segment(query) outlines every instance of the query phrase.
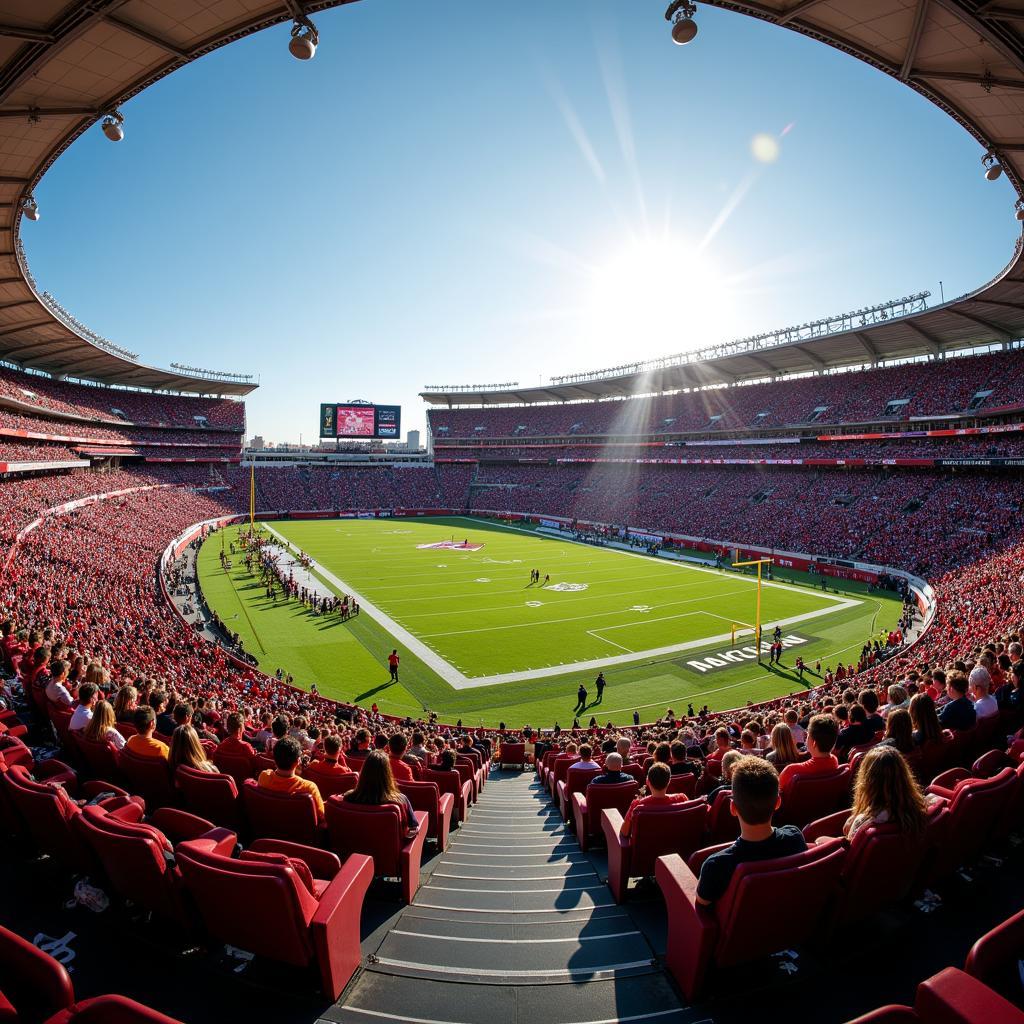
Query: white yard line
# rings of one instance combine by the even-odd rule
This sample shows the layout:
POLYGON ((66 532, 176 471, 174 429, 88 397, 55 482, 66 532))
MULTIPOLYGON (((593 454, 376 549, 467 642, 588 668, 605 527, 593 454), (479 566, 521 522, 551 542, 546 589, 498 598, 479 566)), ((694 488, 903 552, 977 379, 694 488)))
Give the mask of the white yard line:
POLYGON ((598 632, 591 630, 585 631, 591 636, 597 639, 628 653, 634 653, 632 650, 602 636, 598 632))
MULTIPOLYGON (((452 665, 374 604, 338 577, 310 558, 311 567, 340 592, 352 596, 359 604, 361 613, 367 614, 391 634, 398 643, 426 664, 454 689, 463 690, 563 675, 570 672, 589 672, 623 664, 654 659, 733 641, 731 632, 683 643, 633 653, 488 676, 468 677, 452 665)), ((831 606, 772 622, 781 627, 787 627, 862 604, 859 600, 821 594, 816 596, 829 601, 831 606)), ((807 595, 807 589, 773 582, 764 585, 807 595)), ((265 522, 264 527, 287 546, 294 547, 291 541, 265 522)), ((697 572, 709 572, 719 578, 723 575, 715 570, 701 568, 688 563, 682 563, 683 567, 697 572)), ((650 556, 609 549, 601 549, 629 557, 646 558, 650 556)), ((737 638, 752 635, 753 629, 737 630, 737 638)), ((561 538, 536 538, 554 541, 561 538)))

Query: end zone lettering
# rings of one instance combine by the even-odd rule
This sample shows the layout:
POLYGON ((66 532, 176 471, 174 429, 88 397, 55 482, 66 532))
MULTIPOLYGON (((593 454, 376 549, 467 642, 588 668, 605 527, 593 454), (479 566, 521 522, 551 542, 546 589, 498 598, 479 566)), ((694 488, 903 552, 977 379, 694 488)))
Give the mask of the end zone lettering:
MULTIPOLYGON (((685 662, 686 666, 702 674, 724 670, 744 662, 757 661, 757 652, 756 645, 752 643, 749 646, 729 648, 701 659, 689 660, 685 662)), ((783 635, 782 644, 784 649, 809 644, 817 638, 799 634, 783 635)), ((762 655, 768 655, 772 640, 763 638, 768 635, 766 630, 762 637, 761 647, 762 655)))

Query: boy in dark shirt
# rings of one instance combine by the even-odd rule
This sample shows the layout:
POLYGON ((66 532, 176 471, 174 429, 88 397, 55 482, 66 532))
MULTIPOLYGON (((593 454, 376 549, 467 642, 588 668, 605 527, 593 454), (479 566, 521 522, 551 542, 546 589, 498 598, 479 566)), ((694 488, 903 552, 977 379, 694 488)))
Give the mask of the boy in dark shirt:
POLYGON ((697 890, 697 903, 704 905, 711 904, 725 894, 736 867, 745 862, 777 859, 804 851, 807 847, 800 829, 792 825, 773 827, 772 816, 780 804, 778 775, 774 767, 764 759, 753 756, 743 756, 733 769, 731 813, 739 819, 741 835, 731 846, 708 857, 701 869, 697 890))

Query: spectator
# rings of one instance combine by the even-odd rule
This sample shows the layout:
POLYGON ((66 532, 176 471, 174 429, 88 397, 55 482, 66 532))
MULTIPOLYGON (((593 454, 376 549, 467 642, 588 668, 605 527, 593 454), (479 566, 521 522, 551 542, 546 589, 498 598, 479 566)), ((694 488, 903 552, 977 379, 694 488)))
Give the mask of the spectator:
POLYGON ((991 683, 991 676, 987 669, 979 665, 972 670, 969 680, 971 694, 974 698, 974 709, 978 721, 997 716, 999 712, 999 707, 996 698, 990 693, 991 683))
POLYGON ((138 692, 134 686, 126 684, 119 688, 115 696, 113 707, 115 718, 118 723, 131 723, 137 706, 138 692))
POLYGON ((797 778, 809 775, 827 774, 838 770, 839 762, 833 753, 838 737, 837 721, 830 715, 820 714, 812 717, 809 723, 806 745, 810 758, 802 762, 788 764, 780 774, 780 784, 784 793, 789 784, 797 778))
POLYGON ((133 724, 136 730, 136 734, 130 737, 125 744, 125 749, 138 757, 162 759, 166 761, 169 757, 169 749, 165 743, 153 737, 156 730, 156 715, 151 705, 143 705, 136 709, 133 719, 133 724))
POLYGON ((345 794, 343 798, 345 802, 363 805, 380 806, 387 804, 397 805, 402 812, 406 827, 406 835, 416 835, 419 826, 412 806, 407 796, 398 790, 392 771, 394 761, 381 751, 374 751, 368 755, 362 769, 355 789, 345 794))
POLYGON ((787 765, 797 763, 805 759, 798 750, 791 727, 785 721, 775 725, 771 733, 771 748, 767 755, 767 759, 777 771, 781 772, 787 765))
POLYGON ((861 691, 857 699, 866 712, 866 723, 873 735, 885 732, 885 718, 878 712, 879 704, 879 699, 875 690, 869 688, 861 691))
POLYGON ((947 694, 950 700, 942 709, 938 716, 941 725, 954 731, 965 731, 973 728, 977 720, 977 714, 973 703, 967 696, 969 685, 968 677, 962 672, 954 671, 947 675, 947 694))
POLYGON ((95 684, 86 682, 81 685, 78 692, 78 702, 69 724, 69 729, 73 732, 82 732, 86 727, 93 716, 95 706, 98 701, 98 689, 95 684))
POLYGON ((619 832, 625 838, 631 834, 632 826, 638 812, 647 807, 659 807, 688 800, 685 794, 668 794, 667 790, 671 779, 671 773, 667 764, 656 762, 648 768, 646 789, 647 795, 634 799, 627 811, 619 832))
POLYGON ((869 824, 884 824, 890 822, 897 824, 904 835, 917 836, 923 832, 927 820, 928 804, 902 755, 892 747, 879 745, 866 753, 860 765, 855 785, 851 814, 843 828, 845 838, 852 839, 861 828, 869 824))
POLYGON ((391 774, 396 781, 415 781, 415 775, 413 765, 418 764, 415 758, 411 759, 411 764, 407 759, 406 753, 407 741, 405 736, 400 733, 394 733, 387 739, 387 746, 391 763, 391 774))
POLYGON ((727 890, 735 869, 741 864, 753 861, 773 860, 805 851, 806 844, 800 829, 792 825, 773 827, 771 818, 780 805, 780 780, 775 768, 762 758, 742 756, 733 770, 731 812, 740 821, 740 837, 732 845, 709 856, 702 865, 697 887, 696 899, 700 905, 709 905, 722 897, 727 890))
POLYGON ((942 740, 942 728, 938 717, 933 699, 926 693, 918 693, 911 701, 909 709, 913 728, 912 740, 915 747, 942 740))
MULTIPOLYGON (((878 746, 891 747, 903 754, 910 753, 914 748, 912 713, 905 708, 897 708, 892 711, 887 718, 884 738, 879 742, 878 746)), ((916 700, 918 696, 926 695, 917 695, 911 700, 916 700)))
POLYGON ((125 745, 125 738, 116 728, 114 709, 110 703, 104 700, 100 700, 96 704, 91 717, 83 732, 83 738, 89 741, 98 742, 106 742, 113 746, 115 750, 120 751, 125 745))
POLYGON ((670 771, 673 776, 680 776, 691 775, 699 778, 702 770, 700 764, 688 758, 686 744, 679 740, 674 740, 670 746, 670 771))
POLYGON ((568 769, 568 773, 580 770, 600 770, 600 765, 593 760, 593 749, 590 745, 585 743, 580 746, 579 751, 579 759, 571 764, 568 769))
POLYGON ((255 758, 256 752, 253 745, 243 739, 244 724, 245 720, 243 715, 238 712, 232 712, 226 717, 226 730, 227 734, 217 747, 216 753, 230 756, 255 758))
POLYGON ((59 660, 50 662, 47 670, 50 678, 45 687, 45 694, 50 703, 60 706, 69 707, 73 704, 74 700, 66 685, 68 666, 66 662, 59 660))
POLYGON ((322 774, 353 774, 353 770, 348 765, 341 751, 342 743, 340 737, 334 733, 325 737, 322 744, 323 750, 323 755, 309 766, 322 774))
POLYGON ((184 724, 176 727, 172 735, 171 740, 169 759, 172 769, 182 765, 204 772, 213 773, 218 773, 219 769, 210 761, 195 729, 190 724, 184 724))
POLYGON ((633 776, 622 771, 623 764, 621 754, 613 751, 607 755, 605 761, 604 772, 591 779, 589 784, 615 784, 633 781, 633 776))
POLYGON ((297 773, 302 754, 300 744, 291 737, 285 737, 276 741, 273 751, 276 768, 263 770, 258 777, 258 786, 278 793, 308 793, 313 799, 316 808, 318 820, 322 820, 324 812, 324 804, 318 787, 311 781, 301 778, 297 773))

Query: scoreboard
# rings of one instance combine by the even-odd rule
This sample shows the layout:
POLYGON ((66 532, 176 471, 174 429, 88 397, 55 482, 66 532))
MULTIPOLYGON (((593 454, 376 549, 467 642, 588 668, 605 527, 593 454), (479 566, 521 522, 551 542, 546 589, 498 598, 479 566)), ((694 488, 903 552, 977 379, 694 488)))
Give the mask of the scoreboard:
POLYGON ((399 439, 401 430, 401 406, 361 403, 325 403, 320 405, 320 439, 334 438, 341 439, 399 439))

